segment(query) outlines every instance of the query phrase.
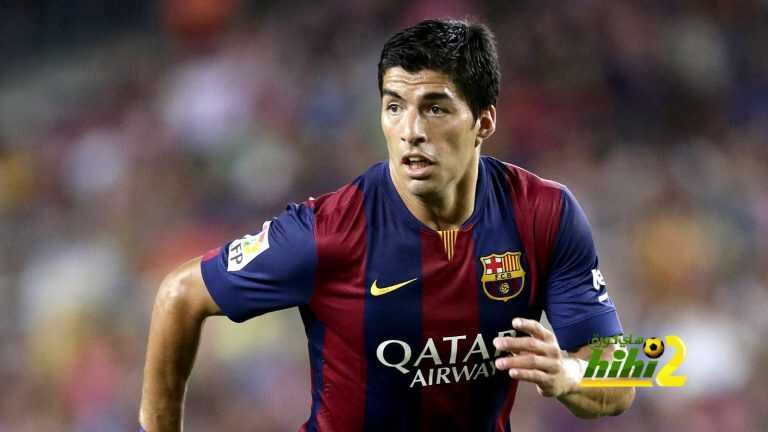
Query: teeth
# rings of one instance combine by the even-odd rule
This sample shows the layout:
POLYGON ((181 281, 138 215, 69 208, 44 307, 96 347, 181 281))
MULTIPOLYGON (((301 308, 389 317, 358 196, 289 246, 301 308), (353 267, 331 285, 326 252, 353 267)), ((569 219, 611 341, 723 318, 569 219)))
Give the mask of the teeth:
POLYGON ((409 160, 410 163, 425 162, 426 162, 426 160, 422 158, 418 157, 410 157, 409 160))

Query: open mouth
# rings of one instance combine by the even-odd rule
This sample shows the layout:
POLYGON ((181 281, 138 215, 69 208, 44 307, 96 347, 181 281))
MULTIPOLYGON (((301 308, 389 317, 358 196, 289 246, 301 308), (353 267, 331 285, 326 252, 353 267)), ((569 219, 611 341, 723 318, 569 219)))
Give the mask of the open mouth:
POLYGON ((413 179, 420 179, 428 177, 432 169, 434 162, 426 157, 418 155, 412 155, 402 157, 402 162, 405 167, 406 174, 413 179))
POLYGON ((434 164, 429 160, 425 158, 417 156, 413 156, 409 157, 403 157, 403 163, 409 167, 414 168, 423 168, 434 164))

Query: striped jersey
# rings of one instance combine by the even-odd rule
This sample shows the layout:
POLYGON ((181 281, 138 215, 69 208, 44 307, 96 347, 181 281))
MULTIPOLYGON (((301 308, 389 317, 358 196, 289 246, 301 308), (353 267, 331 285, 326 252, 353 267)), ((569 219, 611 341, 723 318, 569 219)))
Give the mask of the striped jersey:
POLYGON ((416 219, 403 203, 391 180, 387 162, 380 162, 338 191, 298 204, 290 204, 282 214, 265 223, 259 233, 243 237, 205 254, 201 265, 204 281, 214 300, 231 320, 241 322, 270 311, 298 306, 307 335, 312 389, 311 412, 301 431, 508 431, 518 381, 495 369, 494 359, 503 354, 496 351, 491 340, 500 335, 514 335, 510 322, 515 316, 539 320, 545 311, 562 349, 575 350, 595 336, 613 336, 623 331, 598 266, 598 258, 587 219, 568 188, 485 155, 480 159, 474 212, 459 230, 435 231, 416 219))

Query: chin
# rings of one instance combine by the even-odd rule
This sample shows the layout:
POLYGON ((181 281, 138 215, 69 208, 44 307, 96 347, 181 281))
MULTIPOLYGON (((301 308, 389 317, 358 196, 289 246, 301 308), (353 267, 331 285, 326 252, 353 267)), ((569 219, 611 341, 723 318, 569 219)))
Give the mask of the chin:
POLYGON ((434 180, 428 179, 423 180, 409 179, 407 183, 407 188, 409 192, 413 195, 421 197, 428 197, 435 194, 439 192, 440 188, 434 180))

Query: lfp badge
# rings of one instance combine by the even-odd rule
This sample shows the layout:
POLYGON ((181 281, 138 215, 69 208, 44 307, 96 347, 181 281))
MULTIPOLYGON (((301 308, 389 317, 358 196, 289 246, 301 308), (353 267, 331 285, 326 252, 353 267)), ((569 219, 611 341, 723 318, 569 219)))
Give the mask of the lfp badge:
POLYGON ((483 266, 482 276, 481 280, 485 294, 491 299, 503 301, 507 301, 515 297, 521 293, 523 289, 525 281, 525 272, 522 268, 521 261, 521 252, 507 252, 503 254, 493 254, 481 257, 480 260, 483 266))

